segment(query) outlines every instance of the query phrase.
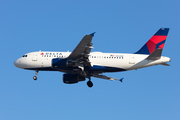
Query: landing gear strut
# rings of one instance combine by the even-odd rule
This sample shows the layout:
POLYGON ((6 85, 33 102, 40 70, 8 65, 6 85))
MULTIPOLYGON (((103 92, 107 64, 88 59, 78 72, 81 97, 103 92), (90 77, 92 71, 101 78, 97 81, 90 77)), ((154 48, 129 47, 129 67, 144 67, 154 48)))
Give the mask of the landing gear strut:
POLYGON ((90 87, 90 89, 93 85, 93 84, 90 78, 89 77, 89 81, 87 83, 88 87, 90 87))
POLYGON ((33 75, 33 79, 36 80, 37 80, 37 76, 38 72, 37 70, 34 77, 33 75))

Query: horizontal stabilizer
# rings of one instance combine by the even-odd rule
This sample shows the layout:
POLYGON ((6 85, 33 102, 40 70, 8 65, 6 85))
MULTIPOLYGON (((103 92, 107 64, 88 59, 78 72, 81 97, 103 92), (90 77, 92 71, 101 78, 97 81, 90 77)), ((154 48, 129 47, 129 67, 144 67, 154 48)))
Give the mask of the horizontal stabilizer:
POLYGON ((162 63, 159 65, 170 66, 170 65, 166 63, 162 63))
POLYGON ((157 49, 147 57, 146 60, 157 60, 161 58, 162 50, 163 49, 157 49))

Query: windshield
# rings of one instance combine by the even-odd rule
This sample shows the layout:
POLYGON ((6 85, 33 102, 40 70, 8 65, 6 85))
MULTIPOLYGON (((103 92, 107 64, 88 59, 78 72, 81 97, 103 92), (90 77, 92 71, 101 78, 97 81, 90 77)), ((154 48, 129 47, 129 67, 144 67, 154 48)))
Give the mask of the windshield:
POLYGON ((22 57, 27 57, 27 55, 23 55, 22 57))

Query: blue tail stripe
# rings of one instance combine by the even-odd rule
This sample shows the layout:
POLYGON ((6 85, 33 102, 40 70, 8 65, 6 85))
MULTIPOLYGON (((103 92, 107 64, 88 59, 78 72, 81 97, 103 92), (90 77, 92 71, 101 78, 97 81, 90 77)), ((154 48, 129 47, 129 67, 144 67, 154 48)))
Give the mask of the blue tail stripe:
POLYGON ((146 44, 139 50, 139 51, 134 54, 150 54, 148 48, 146 44))
POLYGON ((158 49, 161 44, 162 46, 163 42, 164 44, 166 40, 162 41, 156 45, 156 49, 158 49))
POLYGON ((155 34, 157 36, 167 36, 169 29, 170 28, 162 28, 158 30, 155 34))

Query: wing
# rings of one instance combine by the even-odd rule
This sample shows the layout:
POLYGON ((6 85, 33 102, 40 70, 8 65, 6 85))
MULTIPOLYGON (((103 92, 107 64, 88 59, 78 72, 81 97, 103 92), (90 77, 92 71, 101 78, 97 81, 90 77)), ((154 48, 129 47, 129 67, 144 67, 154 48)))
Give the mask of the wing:
POLYGON ((83 64, 83 66, 87 66, 91 67, 90 63, 88 58, 91 50, 93 47, 92 48, 92 44, 91 42, 93 37, 95 33, 95 32, 89 35, 84 36, 83 38, 73 51, 69 56, 68 59, 69 61, 76 64, 77 63, 76 67, 77 66, 79 66, 79 64, 83 64))
POLYGON ((121 81, 125 78, 118 79, 110 77, 100 74, 91 74, 91 76, 95 77, 109 80, 114 81, 112 80, 117 80, 123 82, 121 81))

